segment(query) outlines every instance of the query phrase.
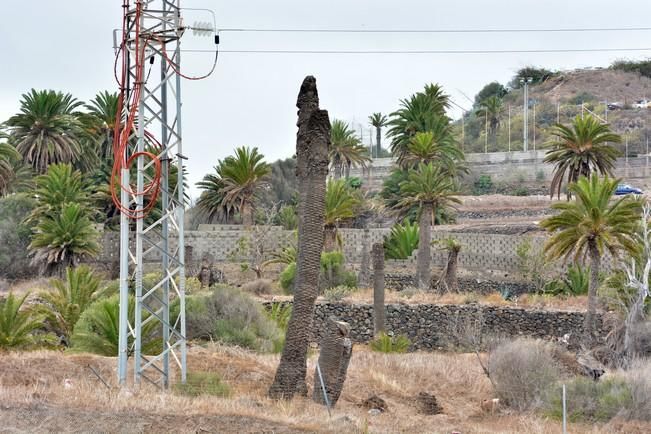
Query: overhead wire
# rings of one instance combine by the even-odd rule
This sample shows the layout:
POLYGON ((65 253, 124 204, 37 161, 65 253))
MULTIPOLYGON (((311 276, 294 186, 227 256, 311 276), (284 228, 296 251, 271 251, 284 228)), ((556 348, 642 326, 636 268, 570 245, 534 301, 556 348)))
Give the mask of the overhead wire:
POLYGON ((641 31, 650 31, 651 27, 604 27, 582 28, 571 27, 567 28, 486 28, 472 29, 468 28, 462 29, 367 29, 359 28, 355 29, 315 28, 262 28, 245 27, 241 28, 222 28, 218 30, 221 32, 239 32, 262 33, 350 33, 399 34, 454 33, 567 33, 590 32, 618 32, 641 31))

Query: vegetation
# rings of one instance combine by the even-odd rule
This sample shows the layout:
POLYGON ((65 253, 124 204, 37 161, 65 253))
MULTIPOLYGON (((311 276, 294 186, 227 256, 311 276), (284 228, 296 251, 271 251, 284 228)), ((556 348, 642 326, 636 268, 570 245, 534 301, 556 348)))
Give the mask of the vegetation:
POLYGON ((24 278, 33 275, 34 271, 30 264, 30 259, 28 255, 28 248, 32 232, 30 226, 25 220, 33 210, 35 206, 35 201, 29 196, 21 194, 0 198, 0 238, 2 241, 0 244, 0 269, 3 277, 11 279, 24 278))
POLYGON ((497 131, 500 125, 502 114, 504 108, 502 99, 496 95, 492 95, 481 101, 477 110, 476 111, 477 116, 485 118, 487 131, 485 132, 487 136, 491 136, 496 148, 497 146, 497 131))
MULTIPOLYGON (((322 292, 339 286, 344 286, 352 288, 357 287, 357 278, 355 273, 347 271, 344 266, 344 255, 339 251, 332 251, 330 252, 322 252, 320 260, 319 288, 322 292)), ((293 293, 296 280, 296 262, 290 262, 280 275, 279 279, 281 287, 288 293, 293 293)))
POLYGON ((337 231, 338 226, 341 222, 352 219, 356 216, 362 202, 359 192, 354 190, 342 179, 328 180, 326 187, 325 206, 325 221, 324 225, 325 233, 324 247, 325 251, 331 251, 335 249, 339 243, 337 231))
POLYGON ((210 372, 188 372, 185 384, 180 382, 174 384, 174 391, 178 394, 191 397, 208 396, 227 397, 231 395, 231 388, 225 383, 224 383, 218 374, 210 372))
MULTIPOLYGON (((612 133, 608 125, 602 123, 592 116, 581 117, 576 116, 571 127, 558 124, 554 127, 554 133, 558 137, 548 143, 549 149, 543 162, 555 164, 552 180, 550 186, 550 194, 560 196, 563 178, 567 179, 568 184, 577 181, 580 176, 589 177, 594 171, 603 175, 612 176, 616 158, 620 153, 613 147, 608 142, 617 143, 621 142, 621 137, 617 134, 612 133)), ((568 199, 571 194, 568 190, 568 199)))
POLYGON ((357 166, 366 167, 366 163, 370 161, 367 148, 361 144, 360 140, 350 128, 348 124, 338 119, 333 119, 331 127, 331 144, 329 150, 329 155, 330 163, 333 169, 335 179, 338 179, 344 175, 347 179, 351 168, 357 166))
POLYGON ((560 213, 542 221, 541 226, 553 234, 545 243, 545 252, 550 259, 571 258, 576 262, 589 257, 591 271, 588 298, 588 312, 586 316, 585 330, 589 341, 593 341, 595 332, 594 316, 596 311, 596 300, 599 274, 601 270, 601 258, 606 250, 616 257, 620 252, 635 253, 639 247, 636 239, 636 235, 641 209, 639 201, 626 197, 611 201, 619 180, 607 178, 601 179, 594 173, 590 178, 583 177, 569 186, 570 192, 576 195, 576 200, 572 202, 554 204, 553 208, 560 213))
POLYGON ((12 292, 4 300, 0 299, 0 350, 15 349, 19 349, 28 347, 36 343, 35 332, 42 327, 42 322, 40 316, 35 316, 29 308, 24 307, 24 302, 30 294, 26 294, 21 298, 16 297, 12 292))
POLYGON ((549 281, 543 288, 543 293, 546 294, 555 296, 559 295, 572 296, 584 295, 588 294, 590 271, 589 267, 584 267, 574 264, 568 267, 566 275, 562 278, 549 281))
POLYGON ((382 157, 382 152, 383 150, 381 145, 382 137, 382 128, 386 126, 388 122, 387 116, 379 112, 376 112, 369 116, 369 122, 376 130, 376 157, 378 158, 382 157))
POLYGON ((406 336, 402 335, 393 336, 384 332, 380 332, 369 344, 370 348, 374 351, 384 353, 406 353, 411 344, 410 340, 406 336))
POLYGON ((614 70, 618 70, 628 72, 634 72, 639 74, 643 76, 651 78, 651 59, 646 59, 638 61, 630 60, 618 60, 612 63, 613 64, 609 67, 614 70))
POLYGON ((411 223, 408 219, 405 219, 402 224, 397 222, 391 229, 390 234, 386 237, 384 242, 385 256, 388 259, 400 260, 409 258, 418 246, 419 238, 419 226, 411 223))

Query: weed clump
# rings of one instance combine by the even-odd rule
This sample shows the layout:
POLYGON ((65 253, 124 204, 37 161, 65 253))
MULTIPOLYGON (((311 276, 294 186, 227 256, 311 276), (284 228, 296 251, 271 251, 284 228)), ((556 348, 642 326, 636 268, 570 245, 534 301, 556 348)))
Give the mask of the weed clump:
POLYGON ((412 342, 405 336, 403 335, 392 336, 383 332, 370 342, 370 347, 373 351, 385 353, 406 353, 412 342))

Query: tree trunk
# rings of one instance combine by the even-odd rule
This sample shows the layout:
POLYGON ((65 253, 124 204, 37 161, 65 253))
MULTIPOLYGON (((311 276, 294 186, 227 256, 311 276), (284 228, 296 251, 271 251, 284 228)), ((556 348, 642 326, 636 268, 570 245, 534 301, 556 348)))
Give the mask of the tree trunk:
POLYGON ((248 203, 247 202, 243 202, 240 208, 240 213, 242 220, 242 224, 245 226, 251 226, 254 224, 253 217, 253 210, 252 206, 248 203))
POLYGON ((370 263, 369 240, 369 232, 368 228, 365 228, 362 243, 362 250, 361 257, 360 270, 358 276, 358 286, 364 288, 369 286, 369 269, 370 263))
POLYGON ((419 224, 419 242, 417 258, 417 279, 418 287, 423 290, 429 289, 431 277, 430 273, 431 255, 431 229, 432 211, 433 207, 432 203, 422 203, 419 224))
POLYGON ((320 258, 323 247, 326 180, 329 162, 328 154, 330 143, 330 124, 327 111, 319 109, 316 82, 314 77, 308 75, 303 82, 297 99, 298 115, 298 126, 296 151, 297 159, 296 171, 299 188, 298 215, 298 243, 296 280, 292 313, 287 328, 285 344, 274 380, 269 391, 269 397, 276 399, 281 398, 290 399, 297 393, 307 395, 307 389, 305 381, 306 371, 306 360, 315 300, 318 294, 318 286, 320 267, 320 258))
POLYGON ((379 158, 381 153, 381 135, 382 137, 381 131, 381 127, 377 125, 376 130, 377 150, 377 152, 376 157, 379 158))
POLYGON ((326 225, 324 228, 325 233, 324 234, 324 252, 331 252, 337 249, 337 230, 336 226, 332 225, 326 225))
POLYGON ((590 278, 588 296, 588 303, 586 315, 584 323, 584 340, 587 346, 590 347, 595 344, 596 334, 596 326, 595 321, 597 302, 597 295, 598 281, 600 269, 600 256, 595 240, 588 240, 588 246, 590 258, 590 278))
POLYGON ((350 176, 351 164, 349 163, 345 163, 345 177, 347 180, 350 176))
POLYGON ((448 258, 445 273, 444 281, 448 291, 458 292, 458 280, 457 275, 458 259, 459 249, 451 248, 448 253, 448 258))
POLYGON ((372 248, 373 264, 373 284, 374 294, 373 298, 374 302, 374 331, 376 335, 385 330, 385 317, 384 294, 385 290, 384 273, 384 248, 382 243, 375 243, 372 248))
POLYGON ((331 408, 335 406, 341 394, 346 376, 349 363, 352 353, 352 342, 348 336, 350 331, 350 327, 346 322, 338 321, 332 316, 328 318, 325 332, 321 344, 321 349, 318 361, 318 366, 315 370, 314 379, 313 400, 320 404, 326 404, 323 389, 325 389, 328 399, 327 403, 331 408), (319 376, 319 369, 320 368, 321 376, 319 376))

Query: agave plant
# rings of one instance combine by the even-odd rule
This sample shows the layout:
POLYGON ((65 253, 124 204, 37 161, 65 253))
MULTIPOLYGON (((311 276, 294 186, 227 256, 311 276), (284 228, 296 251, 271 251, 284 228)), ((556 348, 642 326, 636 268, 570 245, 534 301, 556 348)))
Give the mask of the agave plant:
POLYGON ((42 326, 42 320, 29 309, 22 308, 29 294, 25 294, 22 298, 18 298, 11 292, 6 299, 0 301, 0 349, 18 349, 27 347, 35 343, 34 332, 42 326))
POLYGON ((384 242, 385 256, 388 259, 393 259, 400 260, 409 258, 418 246, 419 240, 419 228, 417 224, 413 223, 413 224, 407 219, 405 219, 402 224, 398 223, 393 226, 390 233, 384 242))
POLYGON ((100 295, 100 281, 88 266, 80 266, 76 268, 66 268, 66 280, 56 279, 51 280, 52 291, 43 292, 38 295, 45 304, 40 306, 39 310, 43 313, 49 328, 55 332, 65 346, 69 346, 69 340, 75 326, 81 315, 100 295))

